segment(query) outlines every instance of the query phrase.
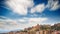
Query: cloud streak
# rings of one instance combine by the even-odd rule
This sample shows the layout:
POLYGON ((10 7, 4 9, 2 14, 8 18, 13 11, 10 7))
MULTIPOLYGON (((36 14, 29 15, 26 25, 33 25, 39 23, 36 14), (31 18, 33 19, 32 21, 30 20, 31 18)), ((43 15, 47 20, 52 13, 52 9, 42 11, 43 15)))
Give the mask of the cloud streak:
POLYGON ((4 3, 12 10, 12 12, 16 13, 20 15, 27 15, 29 10, 31 14, 32 12, 32 14, 36 12, 42 13, 46 8, 52 11, 53 10, 58 10, 56 9, 60 8, 60 4, 57 4, 60 2, 57 0, 58 1, 48 0, 48 1, 47 5, 43 4, 45 3, 39 4, 34 7, 34 3, 33 0, 16 0, 18 1, 14 0, 9 0, 4 3), (30 10, 27 9, 30 8, 30 10))
MULTIPOLYGON (((1 22, 0 20, 0 28, 3 29, 11 31, 14 30, 27 28, 33 26, 37 24, 39 24, 49 19, 47 18, 25 18, 13 20, 14 19, 9 19, 5 18, 5 20, 0 18, 1 22)), ((3 17, 2 16, 2 18, 3 18, 3 17)))
POLYGON ((18 14, 25 15, 26 15, 28 11, 28 8, 30 8, 34 5, 33 0, 16 0, 18 1, 14 0, 8 0, 7 2, 6 0, 6 5, 10 7, 12 9, 10 10, 14 10, 12 11, 18 14))
POLYGON ((58 0, 54 1, 55 0, 48 0, 48 4, 47 4, 46 8, 48 8, 52 11, 53 9, 53 11, 58 9, 59 7, 60 9, 60 4, 57 4, 60 2, 58 0))
POLYGON ((44 11, 45 7, 45 5, 44 4, 40 4, 31 9, 31 13, 33 13, 37 12, 42 13, 44 11))

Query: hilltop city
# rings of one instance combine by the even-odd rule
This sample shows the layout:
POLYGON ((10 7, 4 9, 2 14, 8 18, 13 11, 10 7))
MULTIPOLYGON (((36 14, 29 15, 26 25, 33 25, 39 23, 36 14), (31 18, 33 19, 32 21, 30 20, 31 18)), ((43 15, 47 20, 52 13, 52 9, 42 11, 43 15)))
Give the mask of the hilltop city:
POLYGON ((29 28, 24 28, 24 30, 17 31, 13 31, 6 33, 0 33, 3 34, 60 34, 60 23, 56 23, 58 24, 50 25, 41 25, 37 24, 36 26, 28 27, 29 28))

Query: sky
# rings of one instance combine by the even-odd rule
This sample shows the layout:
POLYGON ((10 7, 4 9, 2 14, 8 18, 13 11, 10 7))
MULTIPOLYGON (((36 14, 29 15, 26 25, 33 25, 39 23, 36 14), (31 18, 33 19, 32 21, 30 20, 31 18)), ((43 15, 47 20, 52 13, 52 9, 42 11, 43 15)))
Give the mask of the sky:
POLYGON ((18 30, 21 29, 19 30, 26 28, 34 26, 37 24, 44 25, 44 24, 48 25, 46 24, 52 25, 56 23, 60 23, 60 0, 0 0, 0 33, 12 31, 18 30))

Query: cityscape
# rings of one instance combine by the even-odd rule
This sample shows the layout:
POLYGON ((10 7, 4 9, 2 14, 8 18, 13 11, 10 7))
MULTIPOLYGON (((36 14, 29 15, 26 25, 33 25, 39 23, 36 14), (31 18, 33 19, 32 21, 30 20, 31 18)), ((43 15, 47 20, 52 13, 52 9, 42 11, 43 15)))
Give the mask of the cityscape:
POLYGON ((5 33, 0 33, 3 34, 60 34, 60 23, 58 23, 51 26, 52 25, 42 25, 36 24, 38 25, 27 28, 24 28, 24 30, 17 31, 13 31, 5 33))

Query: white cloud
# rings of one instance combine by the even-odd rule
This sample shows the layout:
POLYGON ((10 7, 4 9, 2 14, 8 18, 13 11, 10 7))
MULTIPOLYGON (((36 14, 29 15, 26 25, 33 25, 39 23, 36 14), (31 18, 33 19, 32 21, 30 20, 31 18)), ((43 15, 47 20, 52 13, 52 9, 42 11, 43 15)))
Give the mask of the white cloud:
MULTIPOLYGON (((5 20, 0 18, 1 22, 0 20, 0 29, 3 29, 11 31, 12 30, 22 29, 27 28, 33 26, 37 24, 39 24, 49 19, 45 18, 25 18, 13 20, 12 19, 8 19, 6 18, 5 20), (18 21, 19 21, 19 22, 18 23, 18 21)), ((3 17, 2 16, 2 18, 3 18, 3 17)))
POLYGON ((33 0, 16 0, 18 1, 14 0, 8 0, 7 2, 6 0, 6 4, 12 11, 13 9, 13 13, 14 12, 21 15, 26 15, 28 12, 28 8, 31 8, 30 12, 31 10, 31 13, 38 12, 42 13, 45 8, 45 5, 44 4, 40 4, 34 7, 32 6, 34 5, 33 0))
POLYGON ((49 19, 47 18, 23 18, 22 20, 24 22, 21 22, 21 20, 20 19, 17 19, 19 22, 20 20, 21 27, 22 28, 27 28, 33 26, 37 24, 39 24, 49 19), (23 23, 22 25, 21 23, 22 23, 23 23))
POLYGON ((2 31, 7 30, 9 30, 7 31, 18 29, 18 25, 16 21, 11 19, 9 19, 5 17, 2 16, 1 18, 0 17, 0 29, 5 29, 2 31), (1 19, 2 18, 3 18, 5 19, 1 19))
POLYGON ((29 24, 32 26, 38 24, 39 24, 49 19, 45 18, 30 18, 29 20, 29 24))
POLYGON ((45 7, 45 5, 44 4, 40 4, 36 6, 31 9, 31 13, 38 12, 42 13, 44 11, 45 7))
POLYGON ((45 6, 51 10, 58 10, 56 9, 60 8, 60 4, 57 4, 60 2, 58 0, 54 1, 53 0, 49 0, 47 6, 45 6))
POLYGON ((13 11, 13 12, 17 13, 21 15, 26 15, 28 10, 28 8, 30 8, 34 5, 33 0, 7 0, 6 3, 7 7, 8 5, 10 9, 11 8, 13 11))
POLYGON ((33 13, 37 12, 41 13, 47 8, 50 10, 58 10, 56 9, 60 8, 60 5, 58 3, 60 2, 58 0, 54 1, 52 0, 48 0, 48 3, 45 7, 44 3, 36 5, 37 6, 33 7, 34 5, 34 4, 33 0, 6 0, 6 5, 15 13, 22 15, 27 15, 28 11, 28 8, 31 8, 30 12, 33 13))

